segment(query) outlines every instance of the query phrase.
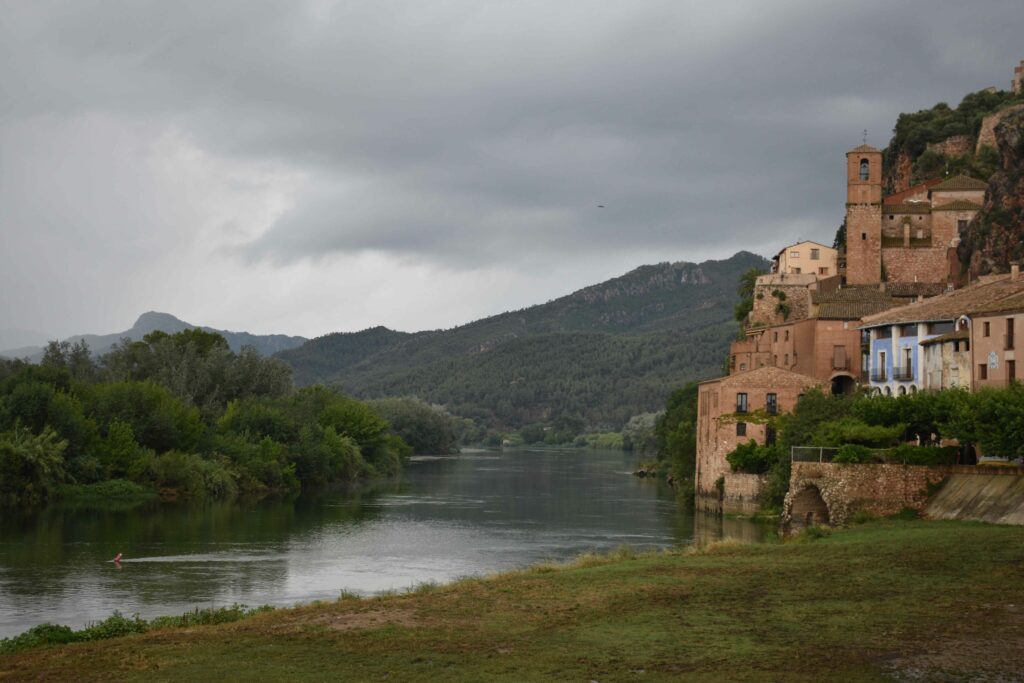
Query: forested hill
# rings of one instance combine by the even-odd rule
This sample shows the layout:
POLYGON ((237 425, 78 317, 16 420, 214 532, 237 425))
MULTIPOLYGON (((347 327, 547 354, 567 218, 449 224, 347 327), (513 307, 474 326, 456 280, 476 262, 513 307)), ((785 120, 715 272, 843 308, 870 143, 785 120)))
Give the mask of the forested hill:
MULTIPOLYGON (((258 335, 247 332, 233 332, 198 326, 185 322, 170 314, 152 311, 141 314, 132 327, 125 331, 101 335, 93 334, 76 335, 65 340, 73 344, 83 340, 94 355, 101 355, 109 351, 124 338, 139 342, 145 335, 158 330, 171 334, 190 329, 199 329, 220 334, 226 339, 232 351, 239 352, 243 346, 253 346, 261 355, 268 356, 279 351, 296 347, 307 341, 305 337, 289 336, 279 334, 265 335, 258 335)), ((37 363, 45 350, 41 347, 24 347, 7 351, 2 351, 2 355, 12 358, 26 358, 37 363)))
POLYGON ((378 327, 355 333, 339 333, 317 338, 300 347, 276 354, 294 367, 296 383, 337 383, 348 393, 365 398, 411 395, 446 405, 451 412, 496 427, 514 427, 566 418, 580 419, 590 427, 619 427, 634 414, 661 409, 669 392, 687 380, 711 376, 720 370, 726 347, 736 328, 732 318, 739 275, 751 268, 767 268, 765 258, 741 251, 729 259, 696 264, 683 262, 643 266, 625 275, 537 306, 494 316, 448 330, 405 333, 378 327))

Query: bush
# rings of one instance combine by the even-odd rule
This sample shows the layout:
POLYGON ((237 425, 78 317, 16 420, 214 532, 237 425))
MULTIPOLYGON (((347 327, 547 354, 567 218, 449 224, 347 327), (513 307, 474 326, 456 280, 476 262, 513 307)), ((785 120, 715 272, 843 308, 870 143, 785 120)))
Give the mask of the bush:
POLYGON ((837 454, 836 454, 831 462, 843 464, 855 464, 875 462, 878 460, 872 450, 864 446, 856 444, 847 444, 839 447, 837 454))
POLYGON ((813 444, 817 446, 833 447, 842 446, 846 444, 855 444, 872 447, 894 446, 905 432, 905 425, 899 424, 892 426, 870 425, 854 418, 848 418, 827 422, 818 426, 814 433, 813 444))
POLYGON ((733 472, 740 472, 754 474, 762 474, 768 471, 771 466, 779 460, 779 450, 774 446, 763 446, 751 439, 747 444, 742 444, 726 456, 733 472))
POLYGON ((957 447, 924 447, 911 444, 902 444, 888 451, 886 458, 891 462, 912 465, 934 465, 955 464, 958 451, 957 447))

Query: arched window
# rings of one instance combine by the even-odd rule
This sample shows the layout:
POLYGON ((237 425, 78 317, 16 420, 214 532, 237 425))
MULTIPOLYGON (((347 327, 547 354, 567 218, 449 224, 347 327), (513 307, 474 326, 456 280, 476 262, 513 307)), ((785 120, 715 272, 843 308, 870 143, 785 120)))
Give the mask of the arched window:
POLYGON ((865 181, 869 179, 869 161, 866 159, 862 159, 860 162, 860 167, 859 176, 861 181, 865 181))
POLYGON ((897 390, 897 392, 898 396, 902 396, 906 395, 906 389, 904 386, 900 385, 897 390))
POLYGON ((889 386, 885 386, 887 387, 884 387, 884 395, 887 396, 891 396, 892 394, 891 388, 889 386))

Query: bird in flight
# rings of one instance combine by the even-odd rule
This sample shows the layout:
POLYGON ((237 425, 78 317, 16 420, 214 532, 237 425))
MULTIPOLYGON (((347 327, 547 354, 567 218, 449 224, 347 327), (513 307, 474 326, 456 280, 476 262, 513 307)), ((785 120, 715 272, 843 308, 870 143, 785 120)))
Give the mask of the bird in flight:
POLYGON ((603 205, 597 205, 597 208, 602 208, 602 209, 606 207, 603 205))

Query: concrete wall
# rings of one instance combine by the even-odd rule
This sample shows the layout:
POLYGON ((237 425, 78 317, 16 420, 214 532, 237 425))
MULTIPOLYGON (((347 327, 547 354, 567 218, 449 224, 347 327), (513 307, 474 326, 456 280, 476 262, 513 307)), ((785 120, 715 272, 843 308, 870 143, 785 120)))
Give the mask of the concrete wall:
POLYGON ((924 510, 924 516, 930 519, 962 519, 982 521, 990 523, 1024 525, 1024 476, 1015 473, 1011 474, 952 474, 924 510))

